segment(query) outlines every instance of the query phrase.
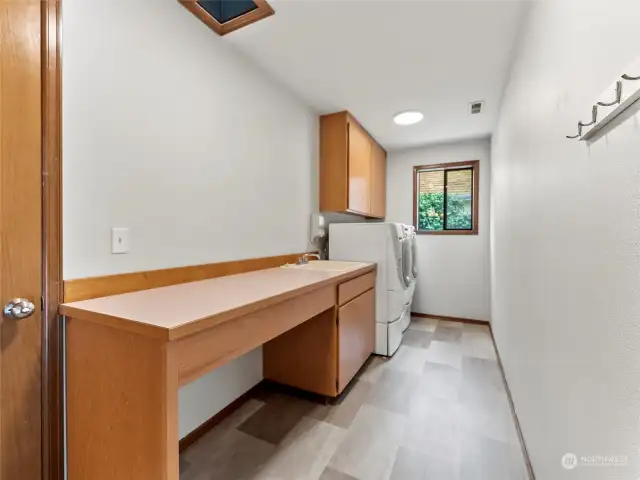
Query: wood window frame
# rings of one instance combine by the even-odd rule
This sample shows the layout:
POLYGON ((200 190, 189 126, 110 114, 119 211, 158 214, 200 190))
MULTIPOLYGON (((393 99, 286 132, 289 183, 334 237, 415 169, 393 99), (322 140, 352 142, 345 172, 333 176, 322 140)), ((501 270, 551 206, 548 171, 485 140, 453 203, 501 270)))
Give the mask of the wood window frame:
POLYGON ((257 7, 256 9, 242 15, 227 22, 223 23, 218 22, 214 17, 198 4, 198 0, 180 0, 178 1, 210 28, 215 31, 218 35, 223 36, 238 29, 249 25, 274 14, 275 10, 270 6, 266 0, 253 0, 257 7))
MULTIPOLYGON (((417 234, 432 235, 477 235, 479 230, 479 164, 479 160, 471 160, 469 161, 455 162, 436 164, 414 166, 412 179, 413 185, 413 224, 417 234), (473 175, 472 183, 473 187, 472 198, 472 228, 468 230, 453 230, 455 229, 434 231, 420 230, 418 227, 418 199, 419 179, 418 175, 421 171, 432 170, 457 170, 466 167, 472 169, 473 175)), ((445 196, 445 211, 446 209, 446 194, 445 196)))

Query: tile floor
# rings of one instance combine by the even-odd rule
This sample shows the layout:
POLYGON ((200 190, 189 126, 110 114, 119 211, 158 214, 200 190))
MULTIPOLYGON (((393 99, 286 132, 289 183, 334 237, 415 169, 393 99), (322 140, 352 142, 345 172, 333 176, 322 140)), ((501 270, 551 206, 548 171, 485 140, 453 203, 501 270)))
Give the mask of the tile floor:
POLYGON ((428 319, 414 318, 401 347, 393 358, 372 357, 337 405, 325 405, 275 389, 264 389, 181 455, 181 480, 518 480, 527 480, 528 476, 488 327, 428 319))

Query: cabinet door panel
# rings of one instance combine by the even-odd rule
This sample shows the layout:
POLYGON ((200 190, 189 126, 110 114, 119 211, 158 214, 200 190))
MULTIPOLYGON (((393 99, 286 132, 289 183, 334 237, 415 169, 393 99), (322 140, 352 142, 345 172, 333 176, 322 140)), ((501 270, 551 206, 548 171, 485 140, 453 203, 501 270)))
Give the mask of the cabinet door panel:
POLYGON ((375 290, 371 289, 340 308, 338 314, 338 341, 339 345, 338 372, 338 379, 339 393, 343 390, 374 350, 375 336, 375 290))
POLYGON ((348 208, 348 116, 346 112, 320 116, 320 183, 319 187, 320 199, 320 211, 345 212, 348 208))
POLYGON ((362 213, 368 215, 370 211, 371 153, 371 142, 368 135, 360 126, 353 122, 349 122, 348 127, 349 137, 349 145, 348 150, 349 156, 348 163, 349 177, 348 188, 349 192, 348 199, 348 208, 352 211, 362 213))
POLYGON ((384 218, 386 214, 386 151, 376 143, 372 141, 372 149, 371 156, 372 160, 371 175, 371 215, 377 217, 384 218))

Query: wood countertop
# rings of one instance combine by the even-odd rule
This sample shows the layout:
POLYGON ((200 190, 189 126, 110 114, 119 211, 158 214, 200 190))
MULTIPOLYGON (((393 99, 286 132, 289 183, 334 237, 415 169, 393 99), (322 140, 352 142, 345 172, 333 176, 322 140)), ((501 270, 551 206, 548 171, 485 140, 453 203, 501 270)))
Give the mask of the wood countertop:
POLYGON ((71 318, 101 323, 116 328, 167 341, 173 341, 209 328, 215 325, 332 284, 338 284, 372 271, 377 267, 372 263, 344 262, 349 268, 341 271, 316 268, 274 268, 194 282, 64 304, 60 305, 60 313, 71 318))

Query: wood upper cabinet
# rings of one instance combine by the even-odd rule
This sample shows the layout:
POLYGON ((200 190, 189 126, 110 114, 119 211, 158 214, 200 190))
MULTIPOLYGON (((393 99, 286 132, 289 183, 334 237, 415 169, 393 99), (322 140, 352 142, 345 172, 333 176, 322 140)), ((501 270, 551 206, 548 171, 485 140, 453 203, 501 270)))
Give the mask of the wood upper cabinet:
POLYGON ((371 164, 371 205, 370 210, 372 216, 382 218, 386 217, 386 153, 384 149, 375 142, 372 143, 371 164))
POLYGON ((367 215, 371 213, 371 157, 372 147, 370 139, 368 135, 360 126, 353 122, 347 122, 348 142, 348 210, 360 213, 367 215))
POLYGON ((386 152, 366 131, 352 115, 346 111, 320 116, 320 211, 355 213, 369 217, 384 218, 386 199, 386 152))

